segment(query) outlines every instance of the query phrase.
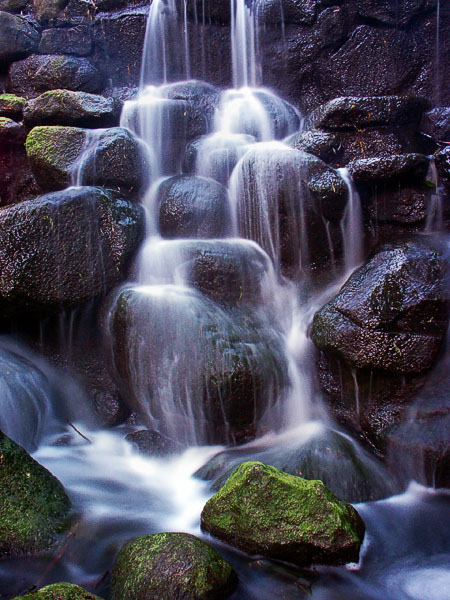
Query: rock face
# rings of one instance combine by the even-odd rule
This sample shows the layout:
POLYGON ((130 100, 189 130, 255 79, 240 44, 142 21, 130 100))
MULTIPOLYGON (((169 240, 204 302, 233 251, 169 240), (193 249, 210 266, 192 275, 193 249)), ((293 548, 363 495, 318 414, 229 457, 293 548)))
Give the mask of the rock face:
POLYGON ((7 65, 15 60, 26 57, 36 51, 39 42, 40 36, 36 28, 25 19, 0 10, 0 67, 7 65))
POLYGON ((316 313, 311 330, 311 337, 321 352, 319 363, 321 384, 334 400, 347 414, 345 420, 359 420, 363 429, 378 433, 398 416, 398 409, 418 383, 417 378, 431 367, 442 342, 448 318, 448 301, 445 289, 443 258, 439 251, 429 246, 426 242, 417 239, 383 247, 374 254, 367 264, 356 271, 345 284, 337 296, 316 313), (372 392, 366 399, 361 389, 367 392, 365 379, 371 382, 372 392), (339 375, 339 360, 343 367, 339 375), (348 371, 354 369, 353 376, 348 371), (359 401, 358 386, 361 393, 359 401), (343 383, 339 385, 339 377, 343 383))
POLYGON ((114 564, 111 584, 113 600, 151 600, 155 598, 162 600, 172 600, 179 597, 188 600, 219 600, 227 598, 237 586, 237 577, 231 566, 207 543, 191 535, 184 533, 158 533, 134 539, 122 548, 114 564))
POLYGON ((99 597, 88 592, 81 587, 76 585, 65 583, 57 583, 42 588, 35 592, 18 597, 24 600, 102 600, 99 597))
POLYGON ((67 90, 52 90, 28 102, 24 114, 25 123, 29 126, 42 125, 68 125, 82 127, 108 127, 118 125, 122 104, 120 100, 82 92, 75 92, 67 90))
POLYGON ((2 281, 0 304, 5 315, 29 311, 45 312, 75 305, 106 292, 123 277, 127 265, 140 240, 143 223, 143 209, 123 199, 118 193, 97 188, 84 187, 48 194, 6 209, 1 212, 0 270, 2 281))
POLYGON ((58 534, 62 533, 67 526, 67 519, 70 508, 70 501, 59 481, 44 468, 31 458, 22 447, 16 444, 0 431, 0 557, 34 554, 49 549, 55 542, 58 534))
POLYGON ((88 25, 83 24, 73 27, 57 28, 44 30, 39 45, 39 54, 52 54, 56 55, 65 54, 77 56, 89 56, 93 48, 92 34, 88 25))
POLYGON ((284 473, 277 469, 258 462, 247 462, 238 467, 218 493, 206 503, 201 516, 202 529, 250 554, 260 554, 269 558, 283 560, 302 566, 315 563, 340 564, 347 562, 357 562, 365 528, 362 519, 352 506, 340 501, 321 481, 309 481, 284 473))

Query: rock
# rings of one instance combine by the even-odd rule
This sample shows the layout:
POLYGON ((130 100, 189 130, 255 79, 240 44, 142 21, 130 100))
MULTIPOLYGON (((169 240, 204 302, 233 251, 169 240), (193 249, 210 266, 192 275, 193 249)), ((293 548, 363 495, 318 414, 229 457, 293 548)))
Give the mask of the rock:
POLYGON ((73 127, 53 126, 40 126, 31 130, 26 141, 26 151, 33 172, 43 191, 51 191, 65 188, 71 184, 75 171, 77 161, 80 157, 86 141, 86 132, 82 129, 73 127))
POLYGON ((35 592, 18 597, 17 600, 20 598, 23 600, 102 600, 99 597, 88 592, 79 586, 67 583, 57 583, 42 588, 35 592))
POLYGON ((352 2, 356 15, 361 18, 375 20, 381 24, 392 25, 405 25, 420 13, 425 14, 429 11, 435 8, 435 0, 402 0, 394 5, 388 0, 359 0, 356 2, 352 2))
POLYGON ((223 237, 231 231, 231 215, 227 191, 225 187, 211 179, 197 176, 181 175, 168 178, 161 183, 158 189, 157 201, 159 208, 159 227, 161 235, 165 238, 218 238, 223 237))
POLYGON ((36 51, 39 43, 40 35, 36 28, 24 18, 13 15, 7 12, 0 11, 0 66, 5 66, 17 59, 23 58, 31 54, 36 51))
POLYGON ((29 311, 45 313, 74 306, 104 293, 121 281, 132 254, 137 248, 142 232, 144 216, 142 208, 123 199, 118 193, 97 188, 73 188, 45 195, 2 210, 0 214, 0 270, 2 281, 0 293, 0 304, 5 316, 29 311))
POLYGON ((80 176, 83 185, 99 185, 120 190, 125 193, 136 196, 143 192, 148 185, 150 174, 150 163, 145 145, 128 130, 120 126, 97 132, 91 132, 86 151, 82 158, 79 166, 80 176))
POLYGON ((234 442, 255 433, 254 423, 260 424, 285 389, 287 368, 282 342, 278 333, 245 311, 222 309, 194 290, 185 287, 169 286, 128 286, 111 300, 112 305, 105 308, 107 316, 107 330, 111 340, 114 369, 113 375, 122 395, 130 404, 130 409, 138 411, 147 427, 184 444, 207 443, 234 442), (160 373, 168 369, 171 374, 169 384, 160 373), (192 341, 186 346, 187 337, 192 341))
POLYGON ((425 186, 409 187, 394 185, 378 185, 373 190, 367 206, 372 222, 380 224, 388 223, 397 226, 406 227, 410 229, 414 226, 423 225, 427 217, 428 208, 431 201, 433 190, 425 186))
POLYGON ((183 598, 187 600, 219 600, 229 597, 237 586, 237 575, 229 564, 208 544, 192 535, 184 533, 158 533, 134 539, 122 548, 113 566, 111 586, 112 590, 112 600, 150 600, 154 598, 161 600, 172 600, 176 598, 183 598))
POLYGON ((64 9, 68 2, 68 0, 33 0, 33 11, 35 16, 40 23, 46 23, 51 20, 56 18, 61 10, 64 9))
POLYGON ((80 56, 89 56, 93 49, 93 44, 91 31, 88 25, 77 25, 76 27, 47 29, 43 31, 38 50, 40 54, 49 55, 58 55, 62 54, 80 56))
POLYGON ((315 128, 332 131, 360 130, 369 127, 377 127, 387 125, 418 127, 423 113, 426 107, 426 102, 420 98, 393 96, 380 96, 364 97, 344 96, 332 100, 314 110, 306 119, 305 128, 315 128))
POLYGON ((97 95, 66 90, 51 90, 28 102, 24 112, 24 121, 28 126, 43 125, 68 125, 82 127, 109 127, 118 125, 123 102, 114 98, 107 98, 97 95))
MULTIPOLYGON (((255 90, 254 95, 261 104, 265 111, 271 125, 273 137, 276 139, 282 139, 296 131, 300 126, 300 119, 294 107, 274 94, 265 90, 255 90)), ((250 130, 245 133, 253 133, 250 130)))
POLYGON ((16 96, 12 94, 0 94, 0 117, 4 117, 13 119, 17 121, 21 120, 24 108, 26 104, 26 99, 21 97, 16 96))
POLYGON ((3 11, 12 13, 16 13, 21 11, 26 8, 29 0, 0 0, 0 11, 3 11))
POLYGON ((356 444, 350 437, 315 422, 304 426, 295 431, 275 439, 273 444, 253 442, 250 446, 222 451, 217 454, 195 473, 195 476, 205 480, 212 480, 211 489, 217 491, 222 487, 236 467, 245 462, 256 460, 279 469, 289 474, 312 480, 320 479, 337 496, 348 502, 365 502, 391 496, 396 488, 383 466, 356 444))
POLYGON ((450 141, 450 106, 441 106, 433 109, 425 113, 423 116, 421 124, 421 131, 430 136, 434 141, 450 141))
MULTIPOLYGON (((192 2, 187 3, 187 13, 191 19, 197 19, 201 22, 208 22, 223 24, 229 24, 231 17, 229 0, 195 0, 192 2)), ((180 17, 184 16, 185 5, 183 0, 176 0, 177 9, 180 17)))
POLYGON ((276 468, 257 462, 247 462, 238 467, 217 494, 206 503, 201 515, 201 528, 215 537, 248 553, 262 555, 268 558, 286 561, 302 566, 318 563, 331 564, 340 564, 348 562, 358 562, 359 552, 365 528, 363 521, 355 509, 350 505, 340 501, 321 481, 310 481, 284 473, 276 468))
POLYGON ((4 117, 0 117, 0 143, 3 145, 22 145, 26 138, 26 131, 24 127, 11 119, 4 117))
POLYGON ((308 188, 312 195, 318 202, 321 214, 329 221, 340 221, 344 213, 348 198, 348 188, 343 178, 334 170, 330 169, 325 171, 318 175, 312 177, 308 183, 308 188))
MULTIPOLYGON (((39 188, 31 171, 28 159, 24 148, 22 144, 10 143, 0 144, 0 206, 4 206, 32 198, 40 193, 39 188), (20 177, 16 176, 20 172, 20 177)), ((22 137, 23 130, 21 128, 20 137, 22 137)))
POLYGON ((435 162, 439 175, 450 188, 450 146, 446 146, 440 150, 435 154, 435 162))
POLYGON ((312 25, 316 19, 319 4, 319 0, 313 0, 306 3, 295 0, 270 0, 260 5, 256 5, 256 15, 263 23, 278 24, 283 24, 312 25))
POLYGON ((58 89, 64 89, 96 93, 103 89, 104 81, 101 74, 87 58, 69 56, 39 55, 32 55, 25 59, 12 64, 9 70, 8 87, 9 92, 28 97, 35 97, 46 91, 58 89))
POLYGON ((284 141, 286 144, 295 149, 312 154, 326 162, 331 162, 337 158, 340 154, 340 139, 335 133, 322 131, 318 129, 311 129, 294 134, 284 141))
POLYGON ((399 154, 391 156, 378 157, 356 160, 349 163, 348 168, 350 174, 356 183, 385 182, 394 180, 399 181, 405 180, 409 183, 424 183, 426 177, 429 169, 430 163, 429 157, 424 155, 410 153, 412 154, 399 154))
POLYGON ((22 447, 16 444, 0 431, 0 505, 0 557, 31 555, 47 550, 54 545, 59 534, 63 533, 68 524, 68 516, 71 504, 61 484, 51 473, 30 457, 22 447))
POLYGON ((118 393, 115 393, 108 390, 100 389, 93 389, 91 392, 91 397, 93 406, 95 413, 99 420, 102 427, 113 427, 123 423, 129 415, 129 413, 118 393))
POLYGON ((130 442, 139 453, 143 455, 162 457, 172 454, 178 450, 183 449, 177 443, 162 435, 158 431, 140 430, 127 435, 125 439, 130 442))

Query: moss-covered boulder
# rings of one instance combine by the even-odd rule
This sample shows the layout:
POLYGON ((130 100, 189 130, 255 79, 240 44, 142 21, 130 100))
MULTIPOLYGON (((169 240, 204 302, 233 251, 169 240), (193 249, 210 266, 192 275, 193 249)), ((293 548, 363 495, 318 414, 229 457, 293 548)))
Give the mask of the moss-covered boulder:
POLYGON ((192 600, 219 600, 228 597, 234 590, 237 584, 237 577, 231 566, 207 543, 189 534, 183 533, 159 533, 137 538, 123 547, 118 556, 113 568, 111 586, 113 600, 173 600, 177 599, 192 600))
POLYGON ((57 583, 42 588, 35 592, 27 594, 23 596, 17 597, 23 600, 101 600, 99 597, 86 591, 86 590, 79 586, 67 583, 57 583))
POLYGON ((10 118, 16 120, 20 120, 22 117, 24 107, 26 103, 26 99, 22 97, 16 96, 13 94, 0 94, 0 117, 5 117, 10 118))
POLYGON ((43 191, 53 191, 63 189, 70 185, 77 161, 82 153, 86 138, 86 132, 81 128, 58 126, 40 126, 32 129, 27 138, 25 147, 32 170, 38 183, 43 191))
POLYGON ((201 516, 201 528, 225 542, 241 549, 250 554, 258 554, 274 559, 284 560, 299 565, 308 565, 313 563, 336 564, 357 561, 365 529, 362 519, 352 506, 340 500, 319 480, 307 480, 287 474, 275 468, 259 462, 245 462, 236 469, 222 488, 206 503, 201 516))
POLYGON ((49 549, 57 540, 57 536, 65 530, 68 523, 67 519, 71 504, 60 482, 48 471, 28 455, 26 451, 0 431, 0 557, 34 554, 49 549))

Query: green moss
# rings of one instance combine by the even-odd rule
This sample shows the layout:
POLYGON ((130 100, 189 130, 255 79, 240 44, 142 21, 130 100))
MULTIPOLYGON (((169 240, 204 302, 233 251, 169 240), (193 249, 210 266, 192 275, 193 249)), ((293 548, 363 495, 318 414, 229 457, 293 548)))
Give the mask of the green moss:
POLYGON ((101 600, 99 597, 86 591, 81 587, 76 585, 65 583, 57 583, 45 587, 35 592, 18 597, 24 600, 101 600))
POLYGON ((17 111, 21 111, 26 103, 27 102, 25 98, 17 96, 13 94, 0 94, 0 111, 6 108, 17 111))
POLYGON ((70 501, 58 480, 48 471, 28 455, 22 447, 16 444, 0 431, 0 556, 27 554, 33 553, 50 548, 56 540, 57 535, 63 532, 68 524, 67 518, 70 507, 70 501))
POLYGON ((207 502, 202 513, 202 527, 217 537, 252 554, 260 554, 302 564, 314 562, 344 562, 348 560, 356 560, 364 532, 364 525, 357 512, 351 505, 340 501, 325 485, 322 481, 305 479, 285 473, 276 468, 257 462, 246 462, 237 467, 222 488, 207 502))
POLYGON ((160 533, 136 538, 122 548, 114 565, 111 585, 113 600, 150 600, 156 598, 163 600, 177 598, 203 600, 226 598, 234 589, 237 583, 237 578, 232 568, 211 546, 194 536, 183 533, 160 533))

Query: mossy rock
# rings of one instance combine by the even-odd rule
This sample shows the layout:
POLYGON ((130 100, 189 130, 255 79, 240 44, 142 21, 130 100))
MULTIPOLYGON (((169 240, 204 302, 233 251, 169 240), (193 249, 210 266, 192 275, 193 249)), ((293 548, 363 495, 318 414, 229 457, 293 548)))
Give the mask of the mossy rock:
POLYGON ((363 521, 357 512, 351 505, 341 501, 319 480, 307 480, 287 474, 275 468, 259 462, 245 462, 236 469, 222 488, 206 503, 201 516, 201 528, 225 542, 249 553, 286 561, 302 566, 314 563, 341 564, 348 562, 357 562, 365 528, 363 521))
POLYGON ((0 431, 0 557, 33 554, 47 550, 53 546, 59 534, 63 533, 68 524, 68 515, 71 503, 59 481, 47 470, 29 456, 25 450, 0 431))
POLYGON ((45 587, 35 592, 27 594, 23 596, 17 597, 23 600, 102 600, 99 597, 86 591, 82 587, 67 583, 57 583, 45 587))
POLYGON ((13 94, 0 94, 0 117, 7 117, 16 120, 20 120, 22 116, 23 110, 27 102, 25 98, 17 96, 13 94))
POLYGON ((70 185, 72 176, 77 160, 80 156, 86 139, 86 133, 84 129, 72 127, 56 126, 40 126, 32 129, 27 138, 25 146, 32 170, 38 183, 43 191, 54 191, 63 189, 70 185))
POLYGON ((218 600, 228 597, 234 590, 237 584, 237 577, 231 566, 207 543, 189 534, 183 533, 158 533, 137 538, 125 545, 120 552, 113 567, 111 586, 113 600, 210 600, 218 600))

